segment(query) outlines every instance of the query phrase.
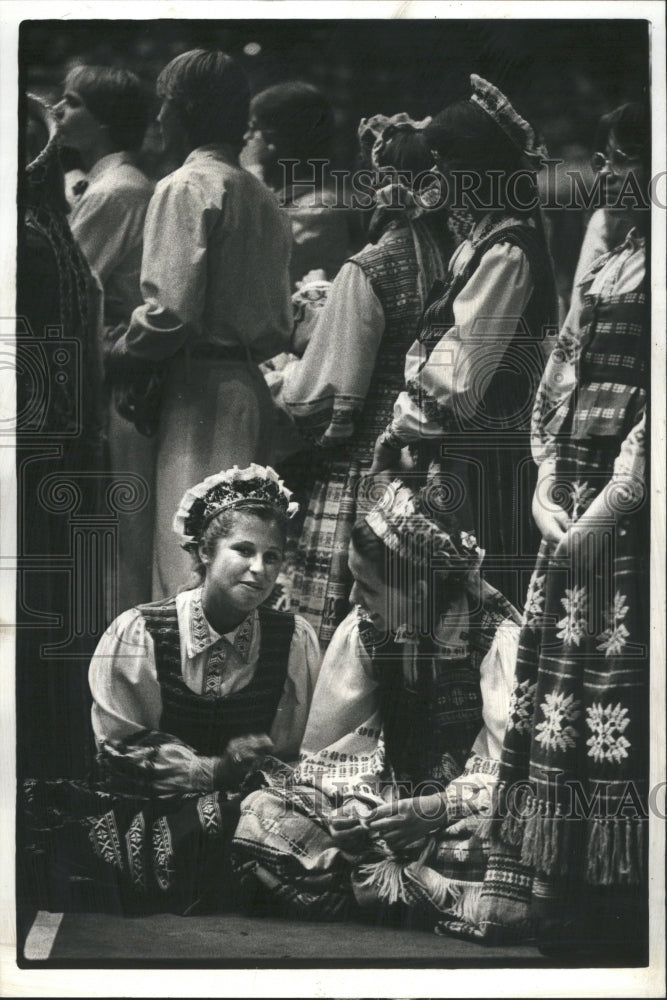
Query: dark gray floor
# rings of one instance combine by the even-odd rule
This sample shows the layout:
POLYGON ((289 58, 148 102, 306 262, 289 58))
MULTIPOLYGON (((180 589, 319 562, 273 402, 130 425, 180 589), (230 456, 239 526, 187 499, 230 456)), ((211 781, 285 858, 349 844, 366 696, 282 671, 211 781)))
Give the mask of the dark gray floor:
POLYGON ((249 966, 256 960, 336 961, 353 966, 369 960, 375 962, 449 962, 454 959, 465 964, 503 959, 510 965, 540 959, 537 950, 528 946, 492 948, 423 931, 404 931, 361 924, 314 924, 269 918, 251 918, 233 915, 198 917, 159 916, 127 918, 96 914, 65 914, 51 949, 50 959, 56 961, 95 959, 129 961, 248 961, 249 966))

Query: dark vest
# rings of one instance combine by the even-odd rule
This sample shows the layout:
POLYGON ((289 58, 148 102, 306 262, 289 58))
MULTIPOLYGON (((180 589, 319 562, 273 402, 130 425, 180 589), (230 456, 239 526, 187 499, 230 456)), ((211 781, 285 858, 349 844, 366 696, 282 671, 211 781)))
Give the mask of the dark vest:
POLYGON ((411 783, 413 790, 419 783, 434 780, 444 785, 462 773, 473 744, 483 725, 483 706, 480 683, 481 663, 491 647, 497 628, 506 620, 520 621, 519 614, 500 592, 485 584, 482 598, 471 611, 468 627, 462 637, 467 644, 467 654, 443 661, 436 644, 427 636, 420 641, 418 674, 414 687, 408 686, 403 674, 403 646, 379 636, 369 621, 362 619, 359 624, 360 639, 372 659, 374 675, 379 683, 378 694, 387 757, 397 778, 411 783), (440 670, 432 671, 440 658, 440 670))
MULTIPOLYGON (((517 328, 504 353, 503 360, 486 384, 469 421, 463 413, 454 418, 451 410, 438 404, 421 390, 418 378, 409 383, 407 389, 426 417, 451 431, 480 430, 477 414, 481 414, 489 430, 502 430, 509 414, 513 416, 512 425, 515 430, 528 431, 534 395, 541 376, 544 362, 541 343, 547 329, 556 327, 558 321, 557 300, 550 260, 539 233, 526 225, 517 224, 491 233, 477 245, 468 263, 456 277, 452 274, 433 286, 420 323, 419 340, 425 347, 429 356, 446 331, 454 325, 454 302, 480 264, 482 257, 494 245, 505 242, 520 248, 527 257, 533 282, 533 291, 521 317, 517 317, 517 328), (515 425, 515 414, 522 412, 524 418, 520 428, 515 425)), ((480 362, 484 352, 480 341, 480 362)), ((484 373, 480 364, 480 377, 484 373)), ((481 324, 487 317, 480 317, 481 324)))
POLYGON ((163 711, 159 726, 161 731, 175 736, 204 756, 220 756, 231 738, 250 733, 269 733, 285 684, 290 648, 294 630, 294 616, 262 607, 258 608, 261 636, 259 658, 254 677, 244 688, 223 697, 192 692, 182 678, 179 633, 175 598, 138 607, 154 642, 156 669, 162 697, 163 711))
MULTIPOLYGON (((385 321, 385 328, 362 413, 358 420, 354 446, 355 454, 370 466, 375 440, 391 420, 395 399, 403 388, 404 358, 416 335, 422 308, 418 287, 418 262, 411 230, 407 222, 398 220, 389 224, 376 244, 365 248, 350 259, 367 277, 383 309, 385 321)), ((442 255, 444 263, 453 247, 447 246, 447 233, 442 236, 442 255)))

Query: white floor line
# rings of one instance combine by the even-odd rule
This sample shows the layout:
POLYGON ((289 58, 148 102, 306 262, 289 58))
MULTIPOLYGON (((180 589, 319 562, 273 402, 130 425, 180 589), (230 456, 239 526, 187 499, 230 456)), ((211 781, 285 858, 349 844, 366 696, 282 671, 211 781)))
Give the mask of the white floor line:
POLYGON ((24 959, 31 961, 44 961, 48 959, 64 915, 63 913, 55 913, 47 911, 38 911, 25 943, 24 950, 24 959))

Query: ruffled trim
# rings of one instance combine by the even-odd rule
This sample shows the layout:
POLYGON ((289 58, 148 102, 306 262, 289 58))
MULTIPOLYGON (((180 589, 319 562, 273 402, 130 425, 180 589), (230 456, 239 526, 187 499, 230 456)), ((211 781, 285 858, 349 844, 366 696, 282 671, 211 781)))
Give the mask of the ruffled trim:
POLYGON ((183 548, 197 543, 206 524, 211 518, 224 510, 249 500, 257 500, 271 504, 291 518, 299 509, 297 502, 291 502, 292 492, 284 486, 283 481, 271 467, 264 467, 254 463, 242 470, 236 464, 233 468, 208 477, 202 482, 187 490, 182 499, 173 520, 173 531, 181 536, 183 548))

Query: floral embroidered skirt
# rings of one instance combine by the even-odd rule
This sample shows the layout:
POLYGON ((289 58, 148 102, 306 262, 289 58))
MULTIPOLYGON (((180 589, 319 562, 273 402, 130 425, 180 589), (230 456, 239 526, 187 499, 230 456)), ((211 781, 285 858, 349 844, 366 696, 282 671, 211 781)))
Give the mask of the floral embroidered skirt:
MULTIPOLYGON (((621 491, 614 500, 622 514, 597 546, 584 544, 574 557, 555 560, 553 544, 542 542, 525 607, 515 680, 502 759, 498 825, 505 843, 520 847, 523 860, 535 868, 534 898, 539 909, 569 896, 576 909, 583 894, 623 887, 638 899, 643 896, 646 877, 645 855, 648 811, 648 683, 648 503, 621 491)), ((618 445, 614 439, 570 442, 560 447, 554 496, 575 522, 610 480, 618 445)))

